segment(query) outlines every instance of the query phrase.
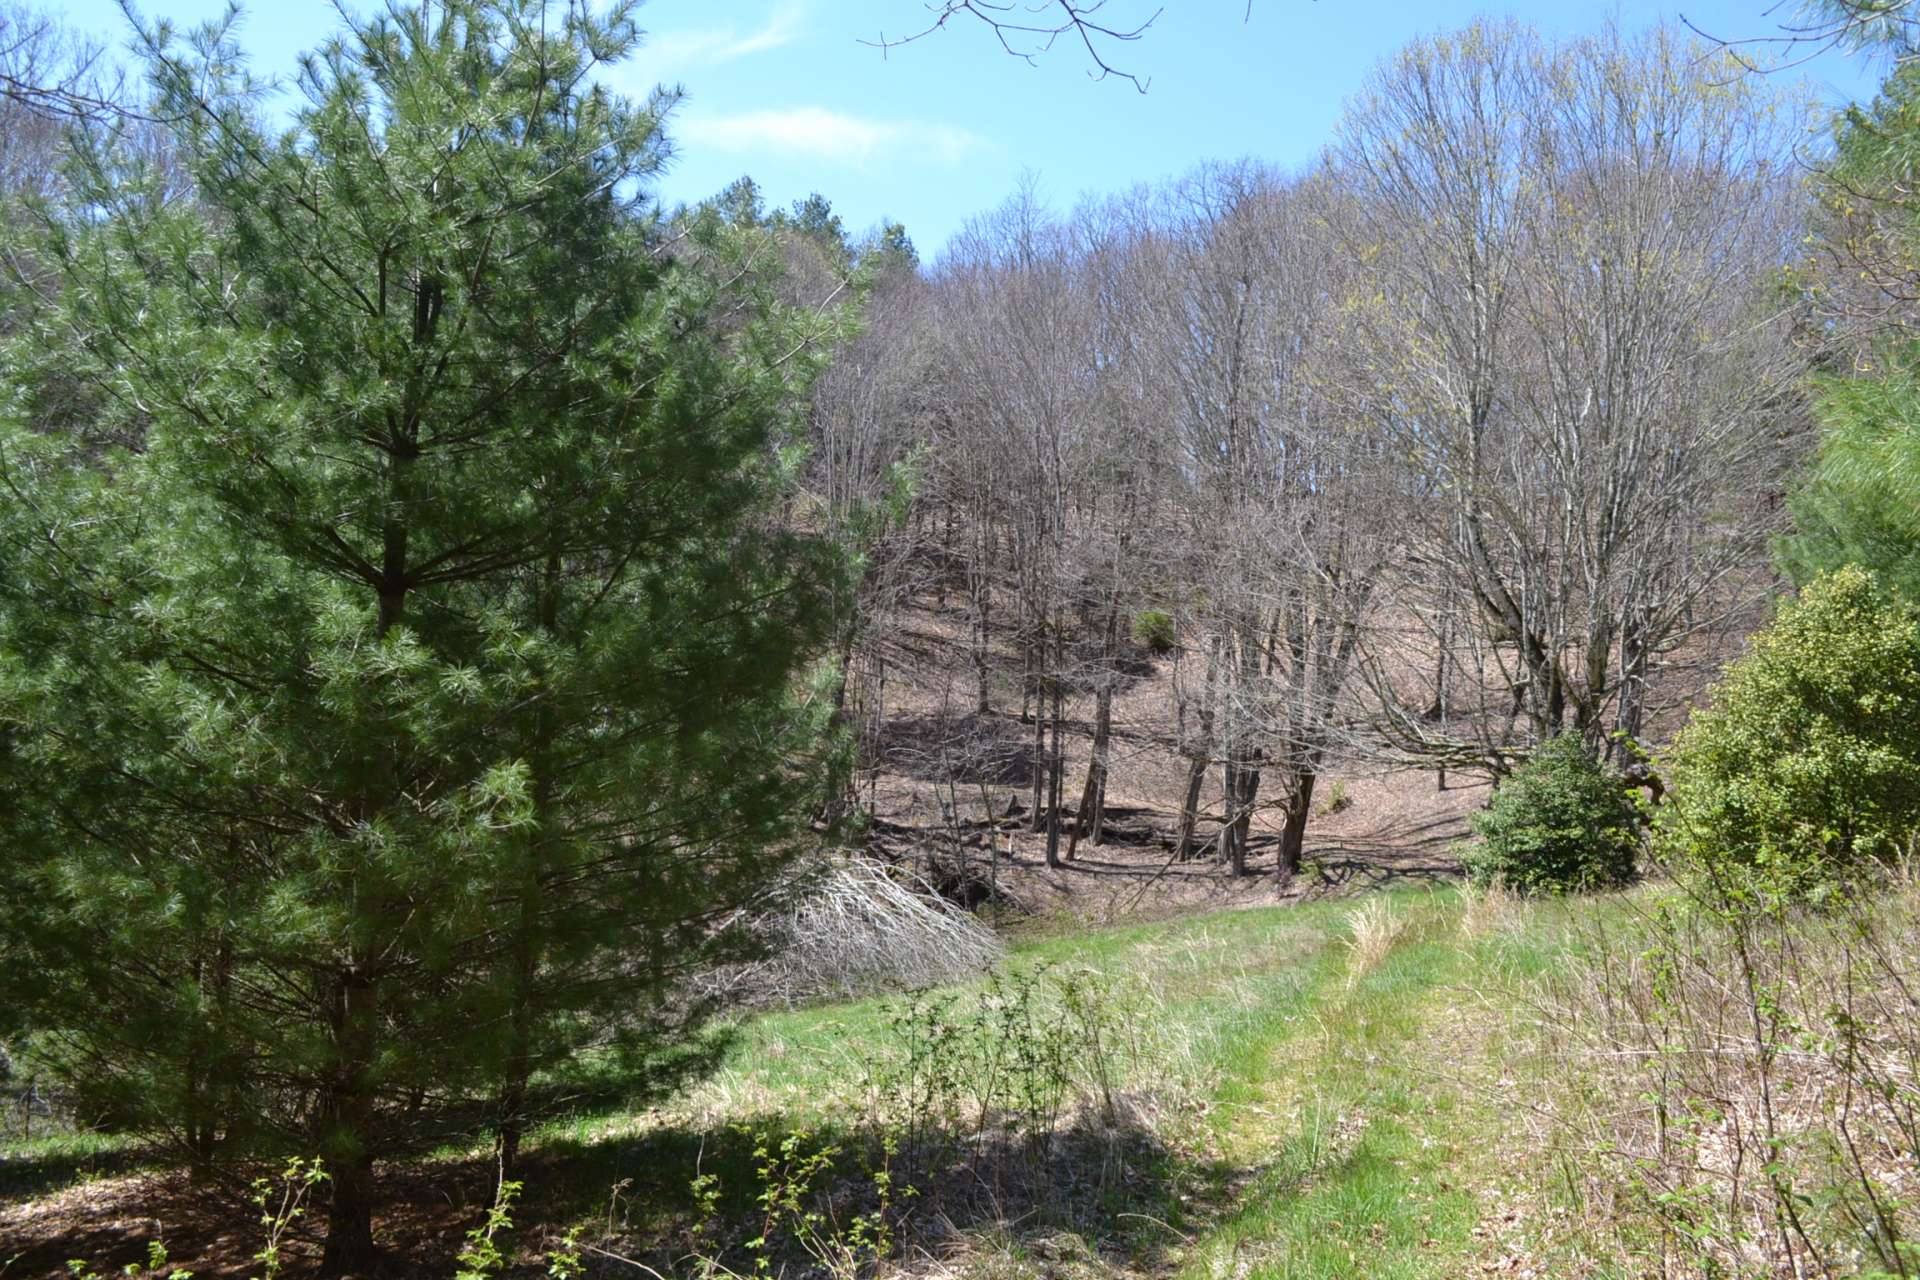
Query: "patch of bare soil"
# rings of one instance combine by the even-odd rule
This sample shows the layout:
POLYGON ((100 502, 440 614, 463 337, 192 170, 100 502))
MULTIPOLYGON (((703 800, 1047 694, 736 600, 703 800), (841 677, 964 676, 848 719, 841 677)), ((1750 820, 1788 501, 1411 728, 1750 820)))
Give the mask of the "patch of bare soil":
MULTIPOLYGON (((28 1199, 0 1202, 0 1277, 11 1280, 70 1275, 69 1261, 81 1261, 99 1275, 114 1276, 125 1266, 145 1267, 151 1243, 163 1243, 173 1264, 186 1267, 203 1280, 234 1280, 262 1274, 258 1256, 268 1233, 246 1187, 235 1184, 197 1186, 182 1172, 165 1172, 97 1178, 28 1199)), ((394 1163, 381 1169, 388 1204, 375 1225, 385 1256, 383 1273, 397 1277, 443 1275, 469 1230, 481 1219, 494 1189, 494 1172, 484 1161, 394 1163)), ((316 1200, 288 1220, 279 1241, 281 1264, 290 1275, 307 1275, 320 1259, 326 1192, 324 1185, 316 1189, 316 1200)))
MULTIPOLYGON (((1003 640, 993 649, 987 711, 981 711, 964 614, 926 601, 908 613, 880 669, 867 746, 874 767, 860 780, 860 799, 871 815, 868 848, 908 867, 969 907, 998 902, 1000 914, 1063 915, 1094 923, 1278 903, 1410 882, 1438 882, 1460 873, 1452 845, 1467 834, 1467 816, 1486 802, 1486 785, 1413 770, 1336 769, 1321 779, 1308 831, 1305 873, 1283 890, 1276 872, 1283 807, 1265 800, 1254 816, 1250 874, 1238 878, 1211 853, 1222 815, 1220 770, 1209 771, 1196 834, 1202 852, 1185 861, 1175 855, 1188 763, 1178 750, 1177 682, 1198 674, 1178 658, 1135 655, 1114 701, 1106 825, 1099 845, 1081 839, 1070 862, 1048 867, 1044 824, 1034 822, 1035 783, 1045 768, 1046 746, 1022 702, 1019 660, 1003 640)), ((1064 827, 1071 831, 1092 750, 1094 697, 1082 691, 1066 705, 1064 827)))

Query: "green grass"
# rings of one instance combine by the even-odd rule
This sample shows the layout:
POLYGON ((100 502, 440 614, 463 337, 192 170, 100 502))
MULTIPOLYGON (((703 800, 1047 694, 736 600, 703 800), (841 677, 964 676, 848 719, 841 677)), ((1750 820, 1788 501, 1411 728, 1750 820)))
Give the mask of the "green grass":
MULTIPOLYGON (((1030 940, 1016 946, 1011 964, 1092 970, 1108 982, 1130 1039, 1125 1087, 1156 1103, 1152 1129, 1164 1144, 1138 1171, 1149 1185, 1110 1207, 1117 1222, 1036 1211, 1020 1224, 974 1222, 975 1273, 1027 1278, 1060 1270, 1063 1247, 1096 1272, 1110 1263, 1191 1277, 1414 1277, 1456 1274, 1487 1254, 1486 1219, 1499 1181, 1510 1172, 1508 1119, 1487 1087, 1488 1055, 1512 1030, 1510 993, 1565 955, 1577 913, 1612 909, 1602 902, 1509 905, 1502 926, 1474 939, 1462 934, 1462 899, 1453 892, 1404 891, 1387 896, 1398 931, 1389 950, 1362 974, 1351 965, 1352 901, 1248 911, 1030 940)), ((694 1205, 673 1183, 701 1169, 751 1187, 749 1137, 725 1131, 729 1121, 749 1121, 757 1133, 807 1128, 857 1148, 869 1064, 890 1051, 889 1021, 898 1002, 878 999, 756 1017, 741 1026, 737 1045, 719 1075, 659 1114, 579 1114, 542 1132, 581 1201, 625 1177, 634 1218, 690 1225, 694 1205), (633 1169, 671 1170, 643 1185, 633 1169)))
MULTIPOLYGON (((1513 1165, 1511 1121, 1488 1084, 1516 1021, 1513 998, 1569 951, 1578 917, 1617 909, 1606 900, 1503 905, 1469 937, 1461 894, 1404 890, 1364 902, 1380 932, 1370 950, 1353 946, 1358 899, 1030 938, 1016 944, 1009 966, 1095 974, 1114 1012, 1126 1121, 1078 1128, 1046 1176, 1059 1194, 1032 1202, 943 1200, 954 1188, 929 1187, 917 1223, 948 1214, 955 1229, 934 1246, 968 1280, 1159 1275, 1198 1279, 1416 1278, 1473 1272, 1500 1246, 1484 1228, 1513 1165)), ((673 1275, 695 1248, 712 1248, 744 1272, 751 1262, 714 1241, 756 1235, 757 1144, 799 1131, 842 1150, 827 1181, 858 1199, 882 1142, 870 1091, 875 1066, 898 1054, 897 999, 871 999, 743 1019, 722 1070, 668 1106, 638 1111, 602 1103, 553 1119, 534 1133, 521 1223, 527 1245, 577 1222, 612 1227, 622 1249, 673 1275), (709 1220, 691 1185, 697 1172, 720 1179, 719 1221, 709 1220)), ((128 1154, 111 1140, 70 1134, 4 1150, 0 1191, 31 1195, 124 1163, 128 1154)), ((491 1188, 491 1164, 480 1149, 440 1151, 446 1194, 478 1206, 491 1188)), ((986 1176, 975 1168, 962 1192, 979 1192, 986 1176)))
POLYGON ((51 1123, 41 1123, 29 1138, 15 1129, 0 1138, 0 1200, 25 1198, 49 1193, 102 1176, 127 1172, 147 1162, 136 1144, 126 1137, 72 1129, 51 1123))

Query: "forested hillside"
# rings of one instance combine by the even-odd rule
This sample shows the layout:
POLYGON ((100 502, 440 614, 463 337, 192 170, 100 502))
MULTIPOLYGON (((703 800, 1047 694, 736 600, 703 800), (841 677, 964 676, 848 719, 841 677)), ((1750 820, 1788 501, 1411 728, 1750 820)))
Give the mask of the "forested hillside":
MULTIPOLYGON (((1512 18, 1413 39, 1375 67, 1310 165, 1180 155, 1177 179, 1058 202, 1030 179, 936 251, 898 222, 850 228, 828 192, 776 208, 751 176, 698 203, 666 201, 680 91, 623 96, 618 73, 645 41, 634 4, 397 0, 340 14, 335 37, 267 85, 250 65, 237 11, 188 30, 128 13, 124 59, 22 9, 0 10, 0 1275, 287 1276, 1018 1277, 1920 1275, 1920 897, 1920 463, 1912 307, 1920 292, 1920 71, 1909 4, 1816 3, 1789 36, 1888 60, 1880 96, 1834 114, 1788 72, 1678 26, 1550 35, 1512 18)), ((1072 36, 1118 92, 1148 87, 1111 60, 1154 34, 1085 6, 942 5, 908 44, 983 24, 1019 59, 1072 36)))

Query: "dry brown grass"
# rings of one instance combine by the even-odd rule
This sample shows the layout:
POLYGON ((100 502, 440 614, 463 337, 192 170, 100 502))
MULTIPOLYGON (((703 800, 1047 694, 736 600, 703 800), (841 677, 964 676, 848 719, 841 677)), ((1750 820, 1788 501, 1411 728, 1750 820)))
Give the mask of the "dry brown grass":
POLYGON ((1584 1207, 1590 1249, 1604 1249, 1634 1273, 1743 1276, 1920 1275, 1920 902, 1911 885, 1895 883, 1884 892, 1824 915, 1730 922, 1687 908, 1657 910, 1623 930, 1593 930, 1584 960, 1553 981, 1543 1023, 1551 1088, 1535 1125, 1534 1144, 1551 1153, 1584 1207))
POLYGON ((1348 984, 1355 982, 1378 967, 1387 957, 1408 929, 1408 918, 1396 911, 1391 900, 1385 897, 1372 897, 1348 915, 1347 922, 1350 933, 1348 941, 1348 984))
POLYGON ((1462 903, 1460 930, 1463 938, 1472 941, 1521 928, 1520 901, 1500 880, 1496 879, 1488 883, 1463 882, 1460 891, 1462 903))

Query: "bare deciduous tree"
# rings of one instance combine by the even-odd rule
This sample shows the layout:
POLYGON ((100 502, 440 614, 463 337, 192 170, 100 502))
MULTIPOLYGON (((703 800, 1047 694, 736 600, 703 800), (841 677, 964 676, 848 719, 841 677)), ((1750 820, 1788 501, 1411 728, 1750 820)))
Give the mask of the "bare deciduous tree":
POLYGON ((1502 772, 1511 754, 1569 727, 1594 742, 1640 735, 1661 701, 1697 691, 1702 644, 1763 589, 1772 492, 1793 455, 1798 364, 1776 278, 1792 252, 1797 211, 1787 165, 1796 117, 1789 102, 1750 80, 1727 82, 1704 51, 1661 31, 1635 41, 1614 33, 1556 48, 1515 27, 1482 27, 1412 47, 1378 76, 1335 147, 1332 172, 1349 194, 1348 252, 1368 265, 1369 288, 1354 301, 1372 375, 1352 387, 1406 458, 1422 543, 1398 581, 1400 653, 1370 663, 1383 725, 1397 748, 1415 757, 1502 772), (1434 655, 1432 663, 1405 662, 1408 647, 1434 655))

